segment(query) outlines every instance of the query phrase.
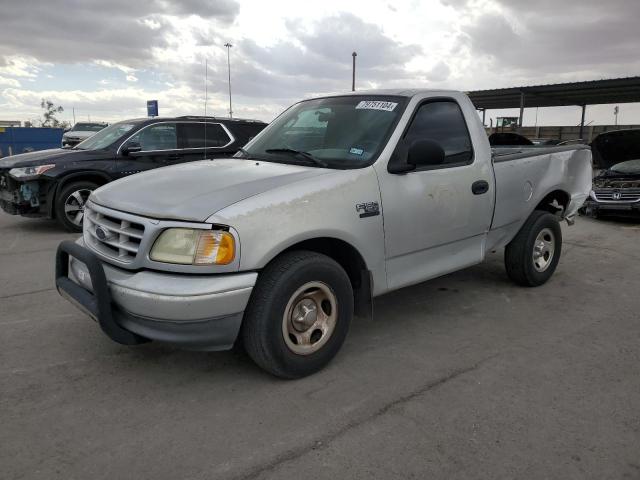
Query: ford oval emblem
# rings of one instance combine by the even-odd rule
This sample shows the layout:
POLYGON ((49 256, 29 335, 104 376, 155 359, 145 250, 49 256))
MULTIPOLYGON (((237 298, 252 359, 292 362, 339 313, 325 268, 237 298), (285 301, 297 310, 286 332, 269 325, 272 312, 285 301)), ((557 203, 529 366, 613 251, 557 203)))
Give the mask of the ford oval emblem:
POLYGON ((99 226, 97 228, 96 226, 95 233, 96 235, 99 240, 104 241, 108 238, 108 232, 103 228, 99 226))

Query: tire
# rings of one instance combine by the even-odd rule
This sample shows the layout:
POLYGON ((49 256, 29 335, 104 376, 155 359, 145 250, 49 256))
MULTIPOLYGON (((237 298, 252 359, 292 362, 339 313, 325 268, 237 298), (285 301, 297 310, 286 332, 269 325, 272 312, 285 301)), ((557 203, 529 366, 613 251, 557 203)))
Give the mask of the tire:
POLYGON ((244 316, 241 334, 245 350, 258 366, 276 376, 289 379, 304 377, 320 370, 336 355, 345 340, 354 311, 353 292, 349 278, 343 268, 330 257, 310 251, 292 251, 284 254, 272 261, 260 274, 244 316))
POLYGON ((560 259, 562 243, 562 233, 558 218, 554 215, 545 211, 536 210, 530 216, 517 234, 505 249, 505 265, 507 274, 512 281, 519 285, 533 287, 542 285, 552 276, 560 259))
POLYGON ((74 232, 81 232, 84 213, 84 206, 90 193, 98 187, 97 183, 81 180, 64 185, 61 190, 57 193, 55 201, 55 211, 56 219, 67 231, 74 232))

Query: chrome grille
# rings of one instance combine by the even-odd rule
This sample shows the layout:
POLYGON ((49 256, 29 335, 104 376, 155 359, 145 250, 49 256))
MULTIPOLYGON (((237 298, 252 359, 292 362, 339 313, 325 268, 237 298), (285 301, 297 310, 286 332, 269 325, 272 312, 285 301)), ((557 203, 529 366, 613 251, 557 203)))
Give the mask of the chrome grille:
POLYGON ((595 189, 594 194, 597 201, 626 202, 635 202, 640 201, 640 188, 618 189, 613 189, 610 188, 606 189, 595 189))
POLYGON ((136 259, 144 234, 145 228, 143 224, 134 222, 123 218, 118 218, 118 212, 112 211, 108 214, 92 209, 88 204, 85 208, 84 225, 84 240, 94 249, 103 255, 125 263, 131 263, 136 259))

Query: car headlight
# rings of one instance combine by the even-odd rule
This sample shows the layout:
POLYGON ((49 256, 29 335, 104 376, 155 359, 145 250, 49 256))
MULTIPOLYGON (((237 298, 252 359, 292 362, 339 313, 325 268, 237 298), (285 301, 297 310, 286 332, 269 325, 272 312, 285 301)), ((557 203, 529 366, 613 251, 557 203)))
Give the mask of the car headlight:
POLYGON ((227 265, 235 259, 235 241, 233 235, 226 231, 220 230, 206 230, 183 228, 171 228, 166 230, 158 237, 153 246, 150 253, 151 260, 160 262, 189 265, 227 265))
POLYGON ((47 171, 55 167, 55 164, 51 164, 47 165, 44 165, 28 167, 14 168, 9 171, 9 175, 17 179, 23 179, 27 177, 33 177, 38 176, 47 171))

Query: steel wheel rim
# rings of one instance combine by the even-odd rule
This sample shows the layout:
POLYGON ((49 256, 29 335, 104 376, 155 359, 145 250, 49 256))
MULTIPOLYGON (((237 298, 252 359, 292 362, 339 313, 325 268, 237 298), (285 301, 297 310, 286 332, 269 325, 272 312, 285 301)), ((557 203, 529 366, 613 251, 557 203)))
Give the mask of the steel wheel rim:
POLYGON ((300 355, 310 355, 321 349, 327 342, 335 329, 338 314, 337 307, 337 299, 334 292, 326 283, 316 281, 306 283, 295 291, 288 302, 283 315, 282 328, 283 337, 288 348, 294 353, 300 355))
POLYGON ((81 226, 83 222, 85 206, 88 198, 92 191, 88 189, 81 189, 71 193, 65 201, 64 208, 64 212, 66 217, 69 222, 77 226, 81 226))
POLYGON ((547 270, 553 260, 555 251, 555 236, 552 230, 548 228, 543 228, 538 234, 534 242, 533 255, 533 264, 536 271, 541 273, 547 270))

